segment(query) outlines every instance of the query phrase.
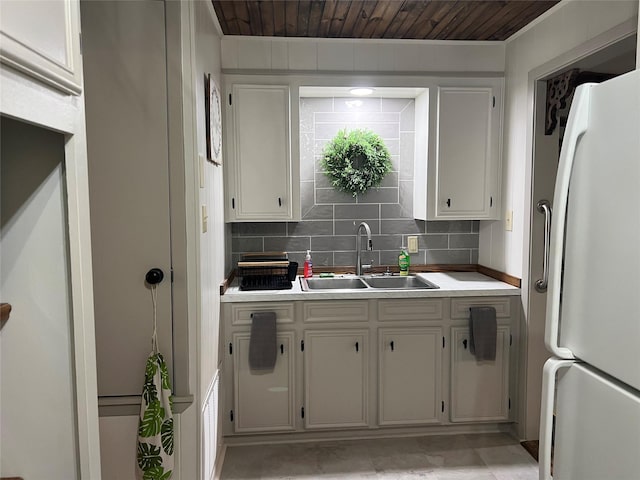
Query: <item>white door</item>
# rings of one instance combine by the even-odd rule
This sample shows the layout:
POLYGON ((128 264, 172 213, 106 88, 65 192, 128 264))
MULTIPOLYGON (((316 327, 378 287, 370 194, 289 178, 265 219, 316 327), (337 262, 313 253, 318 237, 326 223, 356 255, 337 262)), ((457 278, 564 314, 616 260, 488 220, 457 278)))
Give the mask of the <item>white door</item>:
POLYGON ((271 371, 251 371, 249 364, 250 333, 239 333, 233 335, 234 355, 234 406, 235 412, 234 424, 236 432, 251 432, 285 430, 293 430, 295 425, 294 420, 294 356, 291 348, 294 344, 294 332, 282 332, 277 335, 277 354, 275 368, 271 371))
POLYGON ((342 331, 305 331, 304 350, 305 376, 305 428, 355 427, 367 425, 368 364, 369 356, 367 341, 369 335, 368 330, 346 330, 342 331))
POLYGON ((547 400, 544 404, 541 433, 541 479, 570 480, 600 480, 604 479, 627 480, 637 479, 640 471, 640 399, 639 392, 628 388, 584 364, 554 359, 545 363, 543 397, 547 400), (551 439, 553 432, 553 476, 550 475, 551 439))
POLYGON ((156 266, 164 271, 165 279, 158 287, 158 327, 159 347, 168 365, 172 365, 171 272, 167 120, 167 97, 164 2, 138 1, 134 2, 82 2, 81 6, 91 213, 99 396, 139 396, 146 359, 151 350, 152 306, 150 290, 145 283, 145 273, 156 266))
POLYGON ((440 327, 421 328, 379 329, 379 392, 379 424, 384 425, 440 423, 439 417, 441 410, 442 331, 440 327))
POLYGON ((551 260, 546 338, 551 348, 557 344, 560 348, 555 354, 563 357, 573 355, 640 390, 640 363, 636 344, 640 336, 640 305, 638 301, 640 261, 638 246, 640 239, 640 161, 640 71, 634 71, 598 85, 578 87, 570 113, 558 170, 554 200, 555 208, 552 232, 551 260), (566 228, 564 220, 564 210, 562 201, 566 201, 566 228))

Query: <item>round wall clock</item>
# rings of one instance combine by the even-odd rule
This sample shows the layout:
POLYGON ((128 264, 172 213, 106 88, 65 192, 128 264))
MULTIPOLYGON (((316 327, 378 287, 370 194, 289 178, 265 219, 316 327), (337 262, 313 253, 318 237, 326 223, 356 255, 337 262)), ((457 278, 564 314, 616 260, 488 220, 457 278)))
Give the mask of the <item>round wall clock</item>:
POLYGON ((221 102, 219 90, 215 82, 209 73, 206 78, 206 89, 207 137, 207 158, 217 164, 221 164, 222 160, 222 133, 221 110, 221 102))

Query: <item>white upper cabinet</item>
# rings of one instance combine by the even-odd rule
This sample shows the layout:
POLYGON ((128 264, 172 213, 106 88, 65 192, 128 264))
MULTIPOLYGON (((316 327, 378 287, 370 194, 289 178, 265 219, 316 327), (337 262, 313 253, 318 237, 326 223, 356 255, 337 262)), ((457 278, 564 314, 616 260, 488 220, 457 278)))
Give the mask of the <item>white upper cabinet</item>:
POLYGON ((422 220, 483 219, 498 219, 500 214, 500 201, 499 182, 501 158, 502 102, 502 79, 488 79, 484 81, 472 81, 467 85, 457 82, 453 85, 441 84, 416 100, 416 121, 425 135, 416 141, 414 217, 422 220))
POLYGON ((227 120, 228 158, 226 203, 227 209, 227 221, 235 222, 248 221, 280 221, 295 220, 299 212, 299 201, 294 194, 300 191, 292 172, 291 105, 289 86, 283 85, 257 85, 233 84, 230 91, 227 120))
POLYGON ((61 90, 64 92, 77 95, 82 91, 82 76, 80 56, 79 2, 77 0, 21 1, 10 0, 0 2, 0 61, 61 90))

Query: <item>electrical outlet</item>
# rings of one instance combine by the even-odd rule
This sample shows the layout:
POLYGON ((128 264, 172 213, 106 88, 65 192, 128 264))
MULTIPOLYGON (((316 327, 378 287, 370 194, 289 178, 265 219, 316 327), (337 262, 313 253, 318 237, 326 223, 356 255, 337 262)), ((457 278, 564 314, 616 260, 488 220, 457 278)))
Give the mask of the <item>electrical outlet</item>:
POLYGON ((418 237, 416 236, 408 236, 408 253, 418 253, 418 237))
POLYGON ((513 229, 513 210, 509 210, 506 212, 505 219, 505 230, 508 231, 512 231, 513 229))

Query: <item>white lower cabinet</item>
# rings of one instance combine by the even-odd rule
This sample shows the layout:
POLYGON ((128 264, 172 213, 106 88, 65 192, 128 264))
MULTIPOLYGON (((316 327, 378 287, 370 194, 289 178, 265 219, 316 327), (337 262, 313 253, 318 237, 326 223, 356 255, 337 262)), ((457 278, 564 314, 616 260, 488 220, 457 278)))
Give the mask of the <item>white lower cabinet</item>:
POLYGON ((255 371, 250 369, 249 360, 250 332, 233 334, 234 388, 234 419, 235 431, 240 433, 295 430, 294 411, 294 377, 295 369, 292 349, 294 345, 294 332, 282 332, 277 334, 277 354, 275 366, 272 371, 255 371))
POLYGON ((400 425, 440 423, 441 401, 441 378, 443 341, 442 330, 439 326, 425 328, 379 328, 379 425, 400 425))
POLYGON ((304 331, 304 366, 305 403, 304 422, 307 429, 357 427, 367 427, 367 417, 368 375, 369 353, 368 344, 369 330, 332 330, 304 331))
POLYGON ((328 438, 329 432, 347 429, 357 432, 397 429, 427 430, 457 423, 502 423, 516 420, 515 411, 510 410, 511 396, 516 404, 517 378, 511 364, 516 362, 517 334, 517 297, 460 297, 456 298, 437 298, 268 302, 241 302, 224 305, 225 327, 223 357, 225 412, 229 420, 223 424, 224 435, 294 434, 328 438), (272 310, 277 316, 277 359, 273 371, 252 371, 249 366, 249 348, 251 336, 251 312, 272 310), (496 360, 478 362, 470 352, 468 323, 469 307, 474 305, 494 306, 498 323, 496 360), (514 331, 514 347, 510 346, 514 331))
POLYGON ((508 420, 510 407, 509 390, 510 326, 498 325, 497 330, 496 357, 494 361, 478 361, 469 349, 469 327, 451 327, 452 344, 451 355, 451 399, 450 418, 451 422, 484 422, 508 420))

